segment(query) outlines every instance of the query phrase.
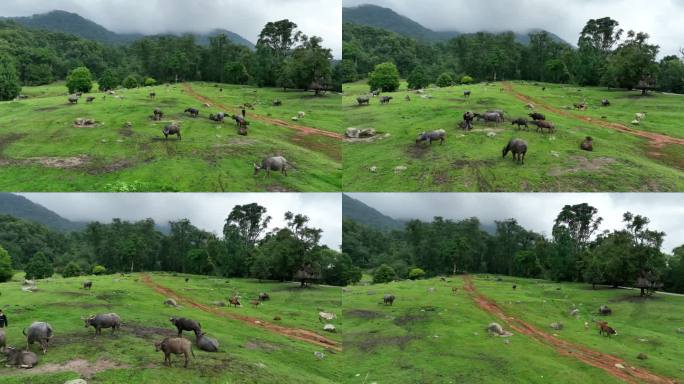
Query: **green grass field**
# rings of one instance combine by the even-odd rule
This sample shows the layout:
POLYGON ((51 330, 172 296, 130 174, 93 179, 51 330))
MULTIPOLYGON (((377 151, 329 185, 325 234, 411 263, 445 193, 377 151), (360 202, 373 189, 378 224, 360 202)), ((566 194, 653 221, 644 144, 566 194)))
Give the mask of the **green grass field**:
POLYGON ((310 93, 244 86, 192 83, 116 91, 123 99, 96 93, 84 95, 77 105, 68 105, 65 84, 57 83, 49 86, 25 87, 22 91, 29 99, 0 103, 0 190, 27 191, 339 191, 341 186, 341 147, 339 135, 340 96, 333 93, 317 97, 310 93), (239 105, 250 102, 255 108, 246 112, 250 125, 248 137, 238 135, 234 122, 228 119, 222 124, 208 120, 209 114, 218 112, 239 113, 239 105), (274 172, 269 179, 263 174, 253 177, 253 162, 261 163, 262 158, 277 154, 284 156, 291 164, 288 178, 274 172), (179 142, 174 135, 165 141, 161 129, 172 120, 180 121, 183 139, 179 142), (74 127, 74 120, 78 117, 96 119, 96 127, 74 127), (149 118, 156 106, 165 113, 163 121, 155 122, 149 118), (189 107, 200 109, 200 117, 195 119, 182 112, 189 107), (300 110, 307 115, 298 121, 291 120, 300 110), (86 103, 85 96, 96 96, 92 104, 86 103), (273 107, 273 99, 280 99, 283 106, 273 107), (148 97, 151 90, 157 94, 155 99, 148 97), (133 123, 131 128, 124 127, 127 122, 133 123))
MULTIPOLYGON (((47 354, 43 357, 36 344, 32 350, 38 353, 40 361, 34 369, 24 370, 0 367, 3 384, 56 383, 81 376, 87 378, 89 383, 333 383, 339 382, 341 354, 334 347, 328 348, 267 329, 267 324, 276 324, 286 330, 301 330, 315 333, 337 344, 341 341, 341 334, 324 332, 318 318, 318 311, 328 311, 340 315, 340 288, 318 286, 300 290, 297 283, 280 283, 241 279, 219 279, 202 276, 159 274, 149 274, 152 283, 146 281, 146 275, 110 276, 39 280, 37 293, 23 292, 17 276, 13 282, 0 284, 0 304, 9 318, 10 326, 6 329, 8 344, 23 348, 26 342, 21 330, 33 321, 48 321, 54 329, 55 335, 47 354), (220 353, 210 353, 195 349, 196 356, 187 369, 182 367, 182 359, 172 355, 172 368, 163 366, 163 354, 154 350, 154 342, 168 336, 175 336, 175 329, 169 321, 170 316, 190 317, 201 322, 204 332, 220 341, 220 353), (96 313, 115 312, 122 317, 123 325, 119 333, 112 336, 109 329, 96 339, 93 328, 85 329, 81 317, 96 313), (167 298, 149 284, 157 284, 211 308, 211 312, 199 309, 186 300, 179 300, 179 308, 167 307, 162 303, 167 298), (242 308, 214 307, 213 301, 225 301, 235 292, 242 297, 242 308), (255 308, 248 303, 261 292, 268 292, 272 299, 255 308), (81 283, 88 279, 93 281, 92 291, 80 289, 81 283), (326 355, 322 360, 315 357, 315 351, 326 355), (275 316, 282 317, 280 321, 273 320, 275 316)), ((194 334, 185 332, 184 336, 194 341, 194 334)))
POLYGON ((521 82, 482 84, 427 89, 423 95, 407 91, 404 82, 398 92, 383 94, 394 98, 388 105, 381 105, 378 97, 372 98, 369 106, 357 106, 356 97, 368 93, 369 87, 363 82, 345 84, 343 102, 344 127, 373 128, 380 133, 379 139, 371 141, 346 141, 343 145, 343 190, 348 191, 567 191, 684 191, 684 132, 681 128, 681 121, 684 116, 684 96, 655 93, 641 98, 638 93, 598 88, 583 88, 554 84, 535 84, 521 82), (529 131, 520 131, 509 122, 531 112, 525 107, 531 101, 536 109, 557 126, 555 134, 538 133, 533 125, 529 131), (472 131, 466 133, 457 126, 465 111, 483 112, 490 109, 505 110, 507 122, 500 125, 477 123, 472 131), (524 165, 514 164, 510 157, 502 159, 502 148, 514 137, 528 141, 528 150, 524 165), (444 129, 447 133, 445 145, 415 145, 415 139, 420 132, 444 129), (594 152, 580 151, 579 146, 587 135, 594 139, 594 152), (647 118, 638 126, 631 124, 636 112, 647 112, 647 118), (589 106, 587 111, 572 110, 573 103, 586 101, 589 106), (604 97, 611 101, 611 106, 603 107, 599 104, 604 97), (467 89, 472 91, 472 97, 465 99, 462 92, 467 89))
MULTIPOLYGON (((507 343, 500 337, 491 336, 484 330, 490 322, 499 322, 507 330, 512 330, 501 319, 476 305, 474 297, 463 289, 463 277, 453 277, 444 282, 438 279, 396 282, 385 284, 355 286, 343 294, 345 364, 342 373, 344 381, 350 383, 611 383, 624 382, 603 370, 589 365, 515 330, 507 343), (394 306, 382 305, 382 296, 387 293, 396 295, 394 306), (455 295, 450 287, 459 287, 455 295)), ((684 334, 677 333, 678 328, 684 326, 684 314, 680 309, 684 304, 684 298, 659 294, 647 300, 638 299, 638 291, 604 289, 595 291, 585 284, 562 283, 503 277, 501 282, 489 276, 473 276, 475 289, 497 303, 508 316, 513 316, 560 340, 569 342, 623 359, 627 370, 632 366, 639 370, 645 369, 654 374, 681 381, 684 377, 684 334), (600 317, 594 314, 601 304, 608 304, 613 310, 613 315, 600 318, 618 330, 618 336, 610 337, 600 336, 592 320, 600 317), (564 330, 556 331, 549 327, 551 322, 563 322, 564 330), (574 306, 580 309, 578 317, 570 317, 569 310, 574 306), (648 360, 640 360, 636 358, 639 353, 646 353, 648 360), (587 331, 584 327, 585 320, 591 324, 587 331), (514 292, 511 287, 513 283, 518 285, 514 292)))

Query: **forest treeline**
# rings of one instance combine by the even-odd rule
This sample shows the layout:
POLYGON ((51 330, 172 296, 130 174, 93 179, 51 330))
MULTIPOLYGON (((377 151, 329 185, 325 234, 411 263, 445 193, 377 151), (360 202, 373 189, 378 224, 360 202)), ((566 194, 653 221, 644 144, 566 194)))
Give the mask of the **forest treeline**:
POLYGON ((547 237, 523 227, 514 219, 497 221, 494 233, 485 232, 477 217, 456 221, 435 217, 431 223, 414 220, 407 223, 404 230, 382 232, 351 220, 343 221, 343 253, 349 256, 355 266, 372 271, 375 282, 461 273, 487 273, 565 281, 584 282, 594 285, 630 286, 641 288, 643 295, 655 289, 684 293, 684 244, 675 249, 671 256, 661 251, 665 233, 648 229, 649 218, 627 212, 623 216, 624 228, 597 233, 602 220, 597 209, 585 203, 565 206, 555 220, 551 236, 547 237))
POLYGON ((27 278, 45 278, 57 273, 67 277, 90 274, 117 273, 147 271, 163 271, 231 277, 250 277, 280 281, 319 282, 334 285, 344 285, 361 280, 361 269, 353 266, 349 257, 320 243, 322 230, 310 226, 308 216, 289 212, 285 214, 286 227, 269 229, 271 218, 263 206, 254 203, 235 206, 226 218, 221 236, 197 228, 187 219, 169 222, 168 235, 160 232, 152 219, 131 222, 115 219, 110 223, 91 222, 83 231, 61 232, 54 231, 40 224, 0 214, 0 281, 6 281, 18 270, 25 270, 27 278))
POLYGON ((575 48, 544 31, 529 33, 529 45, 520 43, 513 32, 497 34, 487 33, 464 34, 444 42, 424 42, 381 29, 345 22, 343 29, 343 59, 340 70, 344 82, 350 82, 369 77, 377 65, 389 62, 396 67, 401 77, 408 78, 410 88, 421 88, 430 84, 447 85, 476 81, 521 80, 575 84, 583 86, 603 86, 632 89, 656 89, 669 92, 684 93, 684 63, 680 57, 672 55, 657 61, 659 47, 649 42, 648 33, 622 30, 616 20, 607 17, 589 20, 581 32, 575 48), (449 81, 439 82, 440 77, 449 81))
POLYGON ((73 70, 87 68, 93 81, 101 81, 100 88, 105 89, 120 86, 131 87, 181 81, 209 81, 234 84, 243 84, 322 91, 340 89, 339 71, 335 67, 331 50, 324 47, 321 37, 304 35, 292 21, 284 20, 267 23, 259 35, 255 50, 233 43, 224 33, 209 37, 208 45, 199 44, 195 35, 187 34, 182 36, 166 35, 145 37, 126 45, 107 45, 68 34, 27 28, 11 20, 0 20, 0 101, 16 98, 22 86, 44 85, 59 80, 65 80, 73 70))

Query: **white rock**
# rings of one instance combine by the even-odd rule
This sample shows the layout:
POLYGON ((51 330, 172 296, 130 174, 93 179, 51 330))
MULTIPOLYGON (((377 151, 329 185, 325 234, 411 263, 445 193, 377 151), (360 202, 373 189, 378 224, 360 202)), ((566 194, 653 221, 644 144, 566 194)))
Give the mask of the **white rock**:
POLYGON ((87 382, 85 380, 81 379, 73 379, 75 380, 70 380, 64 383, 65 384, 87 384, 87 382))
POLYGON ((406 166, 396 166, 394 169, 395 173, 399 173, 408 169, 407 168, 406 166))
POLYGON ((332 324, 325 324, 323 328, 324 331, 331 332, 336 332, 336 327, 332 324))
POLYGON ((617 368, 621 369, 625 369, 624 365, 617 363, 614 366, 617 368))
POLYGON ((324 359, 327 356, 324 353, 317 351, 314 352, 315 357, 319 359, 320 360, 324 359))
POLYGON ((377 166, 371 166, 370 168, 370 172, 375 173, 377 172, 377 166))

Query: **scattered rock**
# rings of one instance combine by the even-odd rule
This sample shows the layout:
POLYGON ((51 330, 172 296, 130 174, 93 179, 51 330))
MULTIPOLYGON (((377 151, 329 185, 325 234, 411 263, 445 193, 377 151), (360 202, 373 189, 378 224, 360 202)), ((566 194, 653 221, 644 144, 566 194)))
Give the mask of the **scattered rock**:
POLYGON ((375 129, 371 128, 364 128, 366 129, 361 129, 359 133, 359 138, 368 138, 376 136, 377 133, 375 129))
POLYGON ((551 151, 551 155, 558 158, 560 155, 559 153, 555 151, 551 151))
POLYGON ((323 328, 324 331, 331 332, 333 333, 336 332, 336 327, 332 324, 325 324, 323 328))
POLYGON ((487 137, 492 138, 493 138, 497 135, 496 134, 495 132, 488 132, 487 135, 487 137))
POLYGON ((555 330, 562 330, 564 326, 562 323, 558 322, 555 322, 550 324, 550 327, 555 330))
POLYGON ((579 313, 579 309, 575 308, 576 309, 572 309, 569 314, 571 316, 577 316, 579 313))
POLYGON ((208 108, 212 106, 208 103, 204 103, 203 105, 208 108))
POLYGON ((408 169, 407 168, 406 166, 397 166, 394 168, 394 172, 397 173, 399 173, 404 171, 408 169))
POLYGON ((359 138, 360 132, 361 130, 357 128, 350 127, 346 129, 345 136, 348 138, 359 138))
POLYGON ((177 302, 173 299, 171 298, 167 298, 164 302, 165 305, 170 306, 177 307, 177 302))
POLYGON ((637 359, 641 360, 645 360, 649 358, 648 357, 645 353, 640 353, 637 355, 637 359))
POLYGON ((258 363, 257 363, 254 365, 258 368, 262 368, 260 369, 266 368, 266 365, 260 362, 258 363))
POLYGON ((375 173, 377 172, 377 166, 371 166, 370 168, 370 172, 375 173))
POLYGON ((70 380, 64 383, 65 384, 87 384, 87 382, 85 380, 81 379, 73 379, 75 380, 70 380))
POLYGON ((624 365, 617 363, 614 366, 617 368, 621 369, 625 369, 624 365))
POLYGON ((290 119, 293 121, 299 121, 299 118, 295 116, 290 119))
POLYGON ((676 332, 679 334, 684 334, 684 328, 677 328, 676 332))
POLYGON ((96 124, 96 122, 94 119, 84 118, 78 118, 74 120, 74 125, 81 127, 88 126, 92 126, 96 124))
POLYGON ((502 326, 500 324, 496 323, 490 323, 485 330, 492 334, 496 336, 507 337, 514 335, 513 334, 507 331, 503 330, 502 326))
POLYGON ((314 352, 315 357, 319 359, 319 360, 323 360, 326 356, 324 353, 317 351, 314 352))

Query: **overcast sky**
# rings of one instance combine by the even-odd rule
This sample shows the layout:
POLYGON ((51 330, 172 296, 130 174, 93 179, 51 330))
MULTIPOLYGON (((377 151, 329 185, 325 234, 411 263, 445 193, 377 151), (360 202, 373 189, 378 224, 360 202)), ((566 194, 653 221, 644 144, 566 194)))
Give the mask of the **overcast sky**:
POLYGON ((281 227, 285 225, 283 216, 286 211, 307 215, 311 219, 310 226, 323 229, 322 242, 332 249, 339 249, 341 242, 341 195, 336 193, 154 193, 127 194, 123 193, 22 193, 21 195, 43 206, 72 221, 94 221, 109 222, 113 218, 119 218, 131 221, 152 218, 158 223, 164 224, 171 220, 186 218, 199 228, 221 235, 224 221, 234 206, 255 202, 267 208, 268 214, 273 217, 271 227, 281 227))
POLYGON ((632 29, 649 33, 651 37, 651 42, 661 46, 661 56, 678 53, 679 48, 684 46, 684 25, 681 21, 684 16, 684 0, 599 0, 480 0, 476 1, 464 0, 342 0, 344 6, 353 6, 363 4, 373 4, 390 8, 403 15, 433 30, 457 30, 462 32, 493 31, 511 30, 522 31, 532 28, 540 28, 555 33, 573 45, 577 43, 579 34, 588 20, 600 18, 608 16, 618 21, 625 31, 632 29))
POLYGON ((315 35, 324 38, 324 46, 334 49, 333 53, 336 58, 341 57, 341 4, 339 0, 148 0, 0 0, 0 16, 26 16, 58 9, 76 13, 99 24, 112 31, 120 33, 133 33, 154 34, 168 32, 205 32, 217 28, 222 28, 239 34, 255 44, 258 34, 266 23, 287 18, 295 22, 301 31, 310 36, 315 35))
POLYGON ((423 193, 419 194, 405 193, 350 193, 349 196, 361 201, 387 215, 396 219, 405 220, 416 218, 425 221, 431 221, 434 216, 455 219, 478 217, 481 222, 490 223, 496 220, 514 218, 525 228, 550 235, 555 218, 564 205, 571 205, 585 202, 597 208, 599 216, 604 219, 599 231, 624 228, 621 216, 627 211, 650 218, 650 229, 666 232, 663 251, 670 253, 673 248, 684 244, 684 194, 650 193, 545 193, 497 193, 493 194, 479 193, 423 193))

